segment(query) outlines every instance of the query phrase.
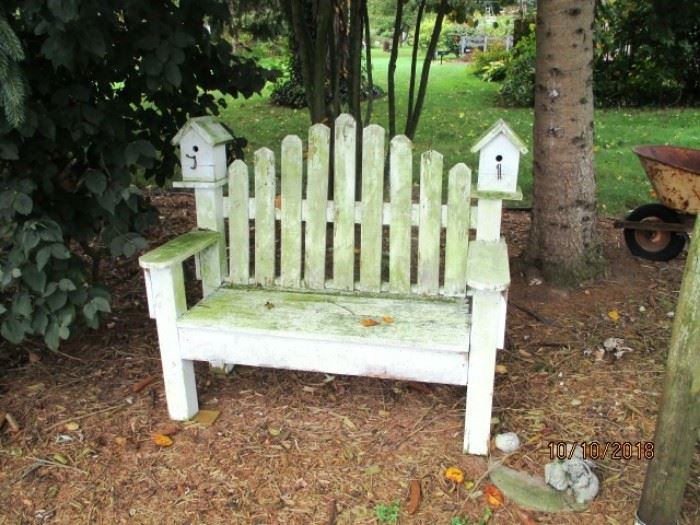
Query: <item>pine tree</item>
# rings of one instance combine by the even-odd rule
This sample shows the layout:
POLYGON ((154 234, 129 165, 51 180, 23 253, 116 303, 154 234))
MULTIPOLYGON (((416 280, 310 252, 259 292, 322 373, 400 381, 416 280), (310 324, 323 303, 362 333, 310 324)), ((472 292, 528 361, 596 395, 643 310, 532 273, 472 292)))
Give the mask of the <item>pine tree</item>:
POLYGON ((12 29, 4 15, 0 12, 0 105, 3 109, 4 115, 11 127, 18 127, 24 122, 24 104, 27 92, 27 83, 19 63, 26 58, 19 39, 12 29))

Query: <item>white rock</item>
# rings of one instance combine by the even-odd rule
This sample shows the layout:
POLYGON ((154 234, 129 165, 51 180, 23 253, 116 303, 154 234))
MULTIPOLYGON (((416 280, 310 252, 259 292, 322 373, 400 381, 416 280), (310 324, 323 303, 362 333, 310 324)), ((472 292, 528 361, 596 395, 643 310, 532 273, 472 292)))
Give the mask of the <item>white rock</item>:
POLYGON ((506 453, 510 453, 516 451, 520 446, 520 441, 516 433, 512 432, 507 432, 495 436, 495 444, 496 448, 506 453))

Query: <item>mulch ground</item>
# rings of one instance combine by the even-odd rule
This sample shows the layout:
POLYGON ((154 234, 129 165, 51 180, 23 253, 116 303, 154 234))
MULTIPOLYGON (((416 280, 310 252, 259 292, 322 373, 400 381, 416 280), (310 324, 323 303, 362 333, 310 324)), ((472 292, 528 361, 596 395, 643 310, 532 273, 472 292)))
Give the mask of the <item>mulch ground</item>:
MULTIPOLYGON (((154 322, 148 318, 142 277, 135 259, 124 259, 104 269, 115 299, 112 313, 99 331, 86 332, 61 347, 61 353, 47 354, 38 346, 0 347, 0 411, 13 415, 19 429, 6 423, 0 431, 0 524, 379 524, 375 507, 400 502, 400 524, 450 525, 455 516, 478 524, 486 506, 487 460, 461 454, 465 388, 241 367, 227 377, 211 373, 203 363, 197 370, 201 408, 221 411, 213 426, 176 424, 167 418, 154 322), (417 512, 409 516, 405 500, 411 479, 421 480, 423 497, 417 512), (456 486, 443 478, 446 467, 460 467, 469 483, 456 486), (154 432, 171 435, 173 446, 160 448, 153 441, 154 432)), ((494 401, 494 432, 517 431, 525 446, 503 460, 509 466, 540 476, 557 442, 651 442, 663 384, 665 360, 684 260, 656 264, 631 257, 608 219, 599 223, 609 268, 603 278, 571 291, 552 288, 521 272, 518 257, 527 236, 528 213, 507 211, 503 226, 511 248, 513 276, 506 349, 499 354, 494 401), (620 337, 632 351, 618 357, 598 350, 609 337, 620 337)), ((524 513, 509 500, 495 508, 490 524, 552 524, 623 525, 632 521, 644 479, 647 460, 611 458, 611 452, 596 464, 602 491, 586 512, 579 514, 524 513)), ((151 235, 154 245, 192 227, 193 216, 190 196, 153 196, 165 220, 151 235)), ((680 525, 700 524, 700 452, 697 448, 680 525)), ((491 461, 504 459, 494 448, 491 461)))

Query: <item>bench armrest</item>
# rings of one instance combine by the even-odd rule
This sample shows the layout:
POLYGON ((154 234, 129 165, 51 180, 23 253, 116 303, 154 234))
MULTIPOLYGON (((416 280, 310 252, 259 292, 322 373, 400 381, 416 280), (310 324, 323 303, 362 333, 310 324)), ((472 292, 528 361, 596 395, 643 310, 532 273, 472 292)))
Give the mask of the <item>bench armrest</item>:
POLYGON ((173 239, 143 255, 139 259, 140 266, 145 269, 162 269, 170 267, 185 260, 219 242, 221 237, 218 232, 210 231, 193 231, 181 235, 173 239))
POLYGON ((496 241, 473 241, 469 243, 467 259, 467 285, 469 289, 480 291, 502 291, 507 289, 510 283, 510 275, 507 246, 503 239, 496 241))

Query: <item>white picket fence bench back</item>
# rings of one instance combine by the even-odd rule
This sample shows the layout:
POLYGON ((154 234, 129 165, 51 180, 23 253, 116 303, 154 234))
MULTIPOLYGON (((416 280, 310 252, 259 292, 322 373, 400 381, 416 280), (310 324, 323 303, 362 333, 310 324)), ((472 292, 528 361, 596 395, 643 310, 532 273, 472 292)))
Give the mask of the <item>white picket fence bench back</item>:
POLYGON ((248 250, 230 249, 230 281, 237 284, 277 285, 290 288, 353 290, 372 292, 388 291, 398 293, 464 295, 466 291, 466 260, 470 214, 471 171, 463 164, 457 164, 449 173, 448 205, 442 205, 443 183, 443 158, 438 152, 430 151, 422 154, 420 169, 420 203, 412 204, 413 175, 412 144, 405 136, 396 136, 390 143, 390 202, 384 202, 384 185, 385 131, 379 125, 371 125, 363 130, 361 202, 355 202, 355 121, 348 115, 339 117, 335 127, 335 153, 334 200, 328 201, 330 129, 320 123, 310 128, 308 144, 307 198, 302 200, 303 150, 300 137, 288 135, 281 143, 281 163, 280 206, 275 208, 276 186, 275 156, 271 150, 264 148, 255 153, 254 197, 248 198, 249 168, 240 160, 233 162, 229 170, 229 195, 223 204, 224 215, 229 217, 230 246, 249 246, 249 218, 255 221, 254 272, 251 276, 248 250), (417 283, 411 288, 411 226, 418 226, 417 283), (383 226, 389 226, 389 281, 382 283, 383 226), (439 290, 440 260, 440 229, 448 224, 444 262, 444 288, 439 290), (332 278, 326 281, 327 223, 333 223, 332 254, 332 278), (279 279, 275 267, 275 219, 281 222, 279 279), (355 257, 359 248, 359 282, 355 281, 355 257), (355 224, 360 224, 360 243, 355 245, 355 224))
MULTIPOLYGON (((169 412, 174 419, 190 418, 198 410, 192 360, 390 377, 468 386, 464 449, 471 453, 486 454, 488 445, 496 348, 503 346, 507 289, 509 278, 506 244, 500 237, 501 199, 519 197, 512 180, 502 181, 502 166, 510 166, 505 178, 517 177, 517 163, 498 155, 498 188, 472 188, 471 170, 462 162, 449 169, 447 196, 443 205, 443 156, 432 150, 420 155, 419 200, 413 203, 413 145, 405 136, 394 137, 389 144, 389 194, 384 198, 385 129, 370 124, 362 132, 361 201, 356 202, 356 123, 350 115, 341 115, 335 122, 334 150, 331 156, 330 128, 320 123, 310 127, 306 156, 301 138, 290 134, 282 142, 278 191, 275 153, 266 147, 255 151, 252 194, 249 187, 250 169, 241 159, 233 162, 224 178, 219 167, 206 165, 207 144, 192 147, 186 131, 175 137, 183 152, 183 186, 195 188, 198 227, 208 231, 190 232, 143 256, 151 316, 157 319, 169 412), (188 311, 185 304, 181 262, 194 254, 203 285, 203 300, 188 311), (328 201, 329 163, 333 162, 333 199, 328 201), (371 318, 383 324, 379 327, 362 327, 361 318, 371 318), (332 246, 332 272, 327 276, 327 245, 332 246), (415 283, 411 279, 412 259, 416 258, 415 283), (385 315, 397 319, 389 325, 380 320, 385 315), (417 243, 412 254, 413 229, 417 229, 417 243), (444 229, 445 249, 441 256, 441 233, 444 229), (359 251, 359 280, 354 274, 359 251), (475 240, 470 242, 470 229, 476 229, 475 240), (328 223, 332 223, 332 239, 328 239, 328 223), (251 220, 254 242, 250 250, 251 220), (266 316, 263 305, 275 313, 266 316), (361 236, 356 244, 356 224, 361 236), (385 255, 388 244, 388 271, 385 255)), ((500 121, 478 147, 488 146, 508 128, 500 121)), ((216 148, 223 139, 219 134, 208 145, 216 148)))

